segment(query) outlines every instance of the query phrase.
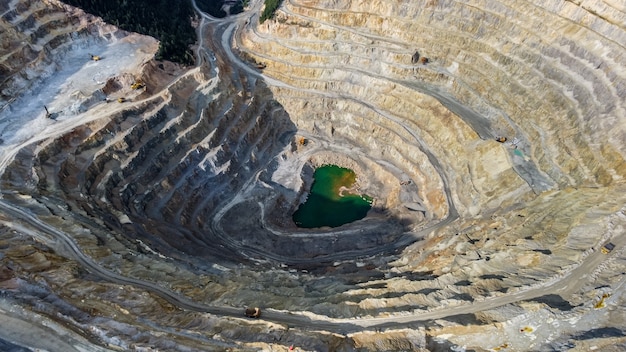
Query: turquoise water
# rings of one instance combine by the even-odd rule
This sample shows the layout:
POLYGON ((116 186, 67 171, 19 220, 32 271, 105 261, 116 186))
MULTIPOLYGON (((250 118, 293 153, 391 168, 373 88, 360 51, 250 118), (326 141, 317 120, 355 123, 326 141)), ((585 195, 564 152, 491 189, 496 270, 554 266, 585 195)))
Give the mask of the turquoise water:
POLYGON ((371 207, 372 198, 365 195, 351 194, 345 191, 342 197, 339 190, 343 186, 349 188, 356 182, 356 175, 352 170, 333 165, 327 165, 315 169, 314 178, 310 193, 305 203, 301 204, 297 211, 293 215, 293 220, 298 227, 307 228, 314 228, 326 226, 336 227, 364 218, 371 207))

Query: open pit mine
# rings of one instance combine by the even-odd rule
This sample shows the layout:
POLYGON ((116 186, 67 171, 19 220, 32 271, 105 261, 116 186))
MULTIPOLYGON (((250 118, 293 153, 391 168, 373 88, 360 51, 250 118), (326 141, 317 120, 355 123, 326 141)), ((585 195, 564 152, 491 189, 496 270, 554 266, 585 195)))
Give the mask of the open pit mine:
POLYGON ((158 40, 122 30, 58 0, 0 0, 0 351, 539 351, 626 351, 626 3, 621 0, 284 0, 271 19, 261 22, 262 0, 251 0, 244 12, 218 19, 196 9, 195 65, 187 67, 154 59, 158 40), (342 194, 364 194, 371 207, 363 218, 340 225, 299 227, 292 216, 310 196, 316 170, 328 164, 353 171, 354 183, 342 188, 342 194))

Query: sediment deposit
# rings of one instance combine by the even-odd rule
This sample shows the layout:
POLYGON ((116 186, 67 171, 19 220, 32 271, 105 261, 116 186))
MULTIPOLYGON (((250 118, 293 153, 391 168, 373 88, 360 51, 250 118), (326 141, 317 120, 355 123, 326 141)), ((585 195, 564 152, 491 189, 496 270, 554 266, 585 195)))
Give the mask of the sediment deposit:
POLYGON ((58 1, 14 0, 0 5, 0 156, 1 315, 15 323, 0 334, 3 343, 44 349, 19 333, 30 328, 51 339, 51 350, 112 349, 133 350, 287 350, 291 345, 303 350, 584 350, 625 344, 624 285, 626 208, 626 7, 618 1, 461 1, 285 0, 273 19, 257 23, 262 3, 254 0, 243 14, 219 20, 198 14, 197 66, 183 67, 150 59, 158 47, 154 39, 120 30, 58 1), (358 191, 375 198, 366 218, 337 228, 297 229, 290 216, 306 198, 315 166, 335 164, 356 171, 358 191), (244 307, 261 307, 260 319, 245 318, 244 307), (599 250, 610 240, 616 247, 606 255, 599 250))

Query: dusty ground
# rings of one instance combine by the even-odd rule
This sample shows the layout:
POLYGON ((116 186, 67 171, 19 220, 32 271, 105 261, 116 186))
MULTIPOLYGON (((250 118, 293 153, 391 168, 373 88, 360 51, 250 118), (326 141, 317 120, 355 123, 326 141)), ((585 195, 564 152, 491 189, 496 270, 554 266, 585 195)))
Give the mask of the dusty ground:
POLYGON ((432 2, 285 1, 274 20, 256 23, 262 3, 254 0, 244 14, 217 21, 204 14, 198 22, 197 67, 183 68, 150 60, 157 47, 154 39, 123 32, 81 12, 54 1, 32 2, 16 0, 1 6, 0 156, 1 183, 0 280, 2 317, 13 324, 0 330, 1 343, 45 349, 23 333, 34 330, 54 350, 286 350, 293 345, 299 350, 619 350, 624 343, 624 230, 626 226, 624 68, 624 9, 609 2, 490 1, 470 5, 464 1, 432 2), (375 197, 375 206, 363 220, 334 229, 297 229, 289 216, 305 198, 314 168, 328 162, 356 170, 360 190, 375 197), (264 311, 260 319, 245 319, 242 308, 259 305, 264 311), (606 255, 599 250, 609 240, 616 246, 606 255), (138 79, 146 84, 146 89, 130 89, 138 79), (101 55, 102 61, 92 61, 89 54, 101 55), (429 62, 415 61, 416 52, 429 62))

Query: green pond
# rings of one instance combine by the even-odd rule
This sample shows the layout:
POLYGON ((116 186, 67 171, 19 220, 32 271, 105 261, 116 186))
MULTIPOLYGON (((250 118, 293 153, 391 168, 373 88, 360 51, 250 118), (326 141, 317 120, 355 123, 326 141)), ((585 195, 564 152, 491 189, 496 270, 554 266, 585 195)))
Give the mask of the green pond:
POLYGON ((342 186, 348 188, 352 187, 356 181, 356 175, 352 170, 334 165, 326 165, 316 169, 314 173, 314 179, 310 193, 305 203, 301 204, 297 211, 293 215, 293 220, 298 227, 305 228, 314 228, 326 226, 332 227, 336 227, 364 218, 371 207, 372 202, 372 198, 365 195, 352 194, 345 190, 342 195, 340 191, 342 186))

